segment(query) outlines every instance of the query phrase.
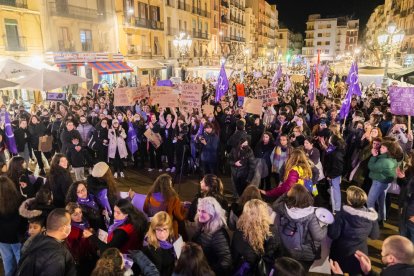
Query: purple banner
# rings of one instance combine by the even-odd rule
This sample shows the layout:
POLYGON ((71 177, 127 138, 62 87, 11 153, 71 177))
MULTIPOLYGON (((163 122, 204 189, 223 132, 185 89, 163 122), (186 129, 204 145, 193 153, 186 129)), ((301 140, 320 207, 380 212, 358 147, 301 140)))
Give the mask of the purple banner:
POLYGON ((158 80, 156 84, 158 86, 167 86, 172 87, 173 85, 172 81, 168 79, 166 80, 158 80))
POLYGON ((65 101, 66 99, 66 93, 56 92, 57 93, 52 92, 48 92, 46 96, 46 100, 51 101, 65 101))
POLYGON ((391 113, 395 115, 407 115, 414 116, 414 87, 396 87, 394 86, 389 88, 390 101, 391 113))

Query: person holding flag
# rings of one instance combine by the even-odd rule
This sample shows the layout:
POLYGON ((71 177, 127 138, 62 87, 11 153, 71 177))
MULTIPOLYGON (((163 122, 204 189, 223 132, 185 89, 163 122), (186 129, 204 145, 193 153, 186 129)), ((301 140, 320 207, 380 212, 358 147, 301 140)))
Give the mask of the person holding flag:
POLYGON ((220 101, 221 97, 225 95, 227 92, 229 88, 229 82, 226 74, 225 67, 225 63, 223 63, 221 67, 216 87, 215 102, 217 103, 220 101))
POLYGON ((314 71, 311 67, 310 72, 310 77, 309 84, 308 95, 310 102, 311 105, 313 106, 315 99, 316 94, 315 93, 315 78, 314 71))
MULTIPOLYGON (((13 130, 11 124, 10 117, 8 112, 5 112, 5 122, 4 129, 6 140, 6 142, 7 148, 11 155, 16 155, 18 152, 15 139, 13 130)), ((2 151, 2 153, 0 157, 0 161, 6 162, 4 154, 4 151, 2 151)))
POLYGON ((279 81, 282 76, 282 69, 281 64, 279 64, 275 73, 272 79, 272 87, 277 87, 279 81))
POLYGON ((358 68, 356 62, 354 62, 351 66, 346 82, 348 86, 347 94, 346 95, 341 107, 340 112, 340 120, 344 119, 344 123, 345 123, 350 109, 352 97, 353 95, 360 96, 361 96, 361 91, 358 80, 358 68))

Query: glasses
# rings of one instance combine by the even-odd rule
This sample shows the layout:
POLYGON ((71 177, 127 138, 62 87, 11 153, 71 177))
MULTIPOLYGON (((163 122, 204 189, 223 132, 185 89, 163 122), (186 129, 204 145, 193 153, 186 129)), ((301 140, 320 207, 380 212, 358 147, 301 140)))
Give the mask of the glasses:
POLYGON ((168 232, 170 230, 167 228, 157 228, 159 227, 155 228, 155 231, 160 233, 164 232, 168 232))

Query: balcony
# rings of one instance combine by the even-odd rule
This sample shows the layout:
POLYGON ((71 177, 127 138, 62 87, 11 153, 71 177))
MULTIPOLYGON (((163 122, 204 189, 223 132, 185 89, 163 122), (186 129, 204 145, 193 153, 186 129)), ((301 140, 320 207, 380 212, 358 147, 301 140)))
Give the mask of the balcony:
POLYGON ((192 9, 192 13, 195 14, 197 14, 201 16, 209 18, 210 16, 210 12, 207 11, 203 9, 194 7, 192 9))
POLYGON ((82 47, 82 51, 85 52, 89 52, 93 51, 93 45, 92 40, 87 40, 83 42, 81 42, 82 47))
POLYGON ((226 36, 223 36, 222 38, 222 42, 230 42, 230 37, 226 36))
POLYGON ((5 50, 8 51, 27 51, 26 37, 20 36, 16 38, 12 39, 9 38, 5 35, 3 35, 3 40, 5 44, 5 50))
POLYGON ((166 6, 173 7, 174 7, 174 0, 166 0, 165 4, 166 2, 166 6))
POLYGON ((139 18, 138 17, 134 18, 134 26, 137 27, 150 29, 157 30, 164 30, 164 23, 160 21, 152 20, 143 18, 139 18))
POLYGON ((241 42, 245 42, 245 38, 237 36, 230 36, 230 40, 241 42))
POLYGON ((229 8, 229 4, 228 1, 221 0, 221 6, 223 6, 227 8, 229 8))
POLYGON ((19 8, 27 8, 27 0, 0 0, 0 5, 11 6, 19 8))
POLYGON ((49 13, 53 16, 58 16, 76 19, 95 21, 102 21, 106 19, 108 14, 104 12, 100 11, 96 9, 91 9, 77 6, 62 4, 58 4, 54 2, 49 2, 49 13))
POLYGON ((166 30, 166 34, 170 36, 179 35, 180 32, 183 32, 181 31, 177 28, 167 27, 166 30))
POLYGON ((217 29, 219 25, 218 22, 214 22, 213 27, 214 28, 216 28, 217 29))
POLYGON ((202 39, 209 39, 208 33, 206 31, 205 33, 201 31, 197 31, 193 30, 193 38, 202 39))
POLYGON ((227 17, 223 16, 221 18, 221 23, 228 24, 229 24, 229 19, 228 21, 227 17))
POLYGON ((178 9, 185 11, 191 12, 191 10, 192 10, 190 5, 185 3, 186 2, 178 1, 178 9))
POLYGON ((75 48, 73 41, 65 40, 58 40, 58 43, 59 51, 66 52, 74 52, 76 51, 75 48))

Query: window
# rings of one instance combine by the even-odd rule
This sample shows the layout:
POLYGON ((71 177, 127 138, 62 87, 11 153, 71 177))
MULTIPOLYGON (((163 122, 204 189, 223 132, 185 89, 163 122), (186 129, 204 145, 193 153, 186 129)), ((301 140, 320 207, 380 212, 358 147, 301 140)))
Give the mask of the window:
POLYGON ((327 28, 331 28, 331 24, 327 24, 327 28))
POLYGON ((325 44, 326 45, 330 45, 330 41, 326 41, 325 44))
POLYGON ((323 44, 319 41, 318 40, 317 45, 321 45, 323 44))
POLYGON ((154 36, 154 51, 155 55, 161 55, 162 53, 158 38, 157 36, 154 36))
POLYGON ((279 39, 283 39, 283 34, 279 34, 279 39))
POLYGON ((18 25, 17 20, 13 19, 5 19, 5 27, 6 33, 7 45, 6 47, 8 51, 18 51, 23 50, 23 46, 21 44, 22 41, 20 39, 18 29, 18 25))
POLYGON ((147 46, 147 42, 146 37, 145 35, 141 35, 141 52, 144 53, 148 53, 149 51, 149 50, 147 46))
POLYGON ((179 32, 183 31, 182 30, 182 22, 183 21, 179 20, 179 32))
POLYGON ((171 29, 171 17, 167 17, 167 32, 170 36, 172 34, 171 29))
POLYGON ((91 30, 81 30, 80 33, 80 38, 82 46, 82 51, 91 51, 93 50, 92 39, 92 35, 91 30))
POLYGON ((138 18, 143 19, 147 19, 147 4, 139 2, 138 5, 138 18))
POLYGON ((322 37, 322 33, 318 33, 317 35, 318 37, 322 37))
POLYGON ((60 27, 59 30, 59 42, 58 40, 59 46, 59 51, 70 51, 71 45, 70 37, 68 28, 66 27, 60 27))
POLYGON ((325 54, 329 54, 329 49, 325 49, 324 52, 325 54))
POLYGON ((168 57, 171 58, 172 58, 172 42, 170 41, 168 41, 168 57))

